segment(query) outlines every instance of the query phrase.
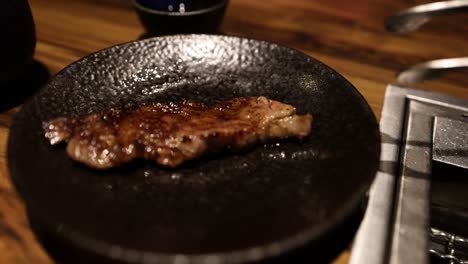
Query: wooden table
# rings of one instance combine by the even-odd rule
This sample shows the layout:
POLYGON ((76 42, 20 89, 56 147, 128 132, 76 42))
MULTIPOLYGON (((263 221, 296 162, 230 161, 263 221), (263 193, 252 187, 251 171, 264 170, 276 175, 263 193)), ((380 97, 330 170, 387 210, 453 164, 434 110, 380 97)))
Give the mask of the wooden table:
MULTIPOLYGON (((437 19, 416 33, 405 35, 397 35, 385 32, 383 28, 384 18, 403 8, 428 2, 424 0, 285 0, 254 1, 250 0, 231 0, 222 29, 223 34, 251 37, 278 43, 301 50, 331 66, 351 81, 366 98, 378 117, 381 111, 385 88, 388 83, 394 82, 396 73, 412 64, 431 59, 454 57, 468 55, 468 43, 466 39, 468 32, 468 16, 460 15, 437 19)), ((82 57, 96 51, 120 43, 136 39, 144 33, 129 0, 30 0, 31 5, 36 23, 38 40, 36 54, 36 59, 45 64, 51 73, 55 74, 65 66, 82 57)), ((28 226, 23 205, 9 179, 6 161, 6 149, 9 127, 18 108, 0 114, 0 263, 14 263, 46 264, 53 263, 35 239, 28 226)), ((438 80, 418 87, 439 92, 468 99, 468 78, 461 74, 453 74, 438 80)), ((349 258, 347 251, 336 259, 335 263, 347 263, 349 258)))

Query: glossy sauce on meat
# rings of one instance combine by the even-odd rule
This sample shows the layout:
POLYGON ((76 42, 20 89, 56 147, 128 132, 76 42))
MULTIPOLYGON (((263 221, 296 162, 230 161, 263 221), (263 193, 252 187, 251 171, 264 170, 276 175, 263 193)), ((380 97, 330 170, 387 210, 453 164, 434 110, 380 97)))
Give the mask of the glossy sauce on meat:
POLYGON ((143 105, 137 108, 127 109, 121 109, 113 108, 103 112, 93 113, 78 117, 66 117, 54 119, 43 123, 46 138, 53 145, 68 141, 67 152, 72 159, 97 169, 105 169, 115 167, 138 158, 152 160, 164 166, 175 167, 186 161, 194 159, 206 153, 224 150, 238 150, 256 143, 292 137, 304 138, 310 134, 312 116, 308 114, 300 116, 295 114, 296 110, 292 106, 268 99, 264 97, 240 97, 211 106, 187 101, 165 104, 159 103, 143 105))

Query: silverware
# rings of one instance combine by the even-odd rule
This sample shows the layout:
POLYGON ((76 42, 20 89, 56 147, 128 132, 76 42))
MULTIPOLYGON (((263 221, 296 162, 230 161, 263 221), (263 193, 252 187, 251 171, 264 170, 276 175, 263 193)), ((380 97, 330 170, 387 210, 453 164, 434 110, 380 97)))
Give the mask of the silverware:
POLYGON ((404 83, 415 83, 422 82, 436 78, 440 76, 445 73, 460 70, 468 69, 468 57, 459 57, 461 58, 442 59, 429 61, 423 63, 417 64, 402 72, 397 77, 399 82, 404 83))
POLYGON ((407 9, 398 13, 397 14, 386 19, 385 26, 388 31, 402 33, 414 31, 430 20, 436 16, 447 14, 463 12, 468 12, 468 0, 452 0, 450 1, 443 1, 420 5, 407 9))

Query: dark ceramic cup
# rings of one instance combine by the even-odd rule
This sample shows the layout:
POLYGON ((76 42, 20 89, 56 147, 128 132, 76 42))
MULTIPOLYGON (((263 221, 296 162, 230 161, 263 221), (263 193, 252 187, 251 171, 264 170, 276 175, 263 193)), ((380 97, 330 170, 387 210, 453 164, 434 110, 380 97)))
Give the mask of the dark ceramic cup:
POLYGON ((0 41, 0 53, 1 57, 0 64, 0 109, 6 108, 6 104, 10 104, 12 99, 13 94, 18 94, 20 90, 30 74, 33 62, 33 56, 36 42, 35 35, 35 28, 30 8, 27 0, 2 0, 2 5, 0 9, 0 28, 2 28, 2 41, 0 41))
POLYGON ((0 10, 0 25, 2 29, 2 34, 5 38, 0 43, 0 53, 2 58, 0 64, 0 83, 8 82, 15 79, 19 76, 31 65, 35 46, 35 30, 32 15, 27 0, 3 0, 0 10))
POLYGON ((156 36, 174 34, 205 33, 216 33, 223 19, 228 0, 132 0, 141 21, 147 31, 146 36, 156 36))

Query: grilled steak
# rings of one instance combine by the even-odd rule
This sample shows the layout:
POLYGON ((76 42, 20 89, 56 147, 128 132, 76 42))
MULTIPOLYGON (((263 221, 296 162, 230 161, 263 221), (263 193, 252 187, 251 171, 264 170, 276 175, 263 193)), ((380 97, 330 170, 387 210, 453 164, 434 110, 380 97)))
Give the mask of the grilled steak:
POLYGON ((310 134, 312 115, 295 115, 295 107, 262 97, 243 97, 220 103, 213 106, 206 106, 202 104, 187 101, 166 104, 158 103, 145 105, 131 109, 121 109, 113 108, 103 112, 93 113, 78 117, 67 117, 54 119, 43 123, 46 138, 54 145, 68 141, 67 152, 72 159, 97 169, 105 169, 114 167, 138 158, 153 160, 162 165, 170 167, 175 167, 186 161, 195 159, 205 153, 223 150, 238 150, 256 143, 292 137, 304 138, 310 134))

